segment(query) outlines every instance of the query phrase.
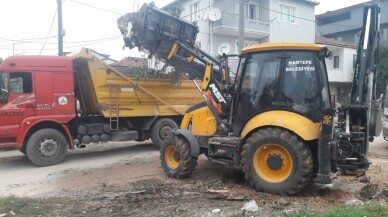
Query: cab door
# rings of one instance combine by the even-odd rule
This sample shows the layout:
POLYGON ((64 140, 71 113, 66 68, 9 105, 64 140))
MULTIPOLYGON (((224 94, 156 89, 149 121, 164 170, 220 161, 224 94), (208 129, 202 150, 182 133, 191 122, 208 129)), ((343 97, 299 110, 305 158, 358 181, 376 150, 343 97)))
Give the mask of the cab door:
POLYGON ((239 132, 250 118, 259 113, 264 111, 277 109, 278 103, 278 89, 280 82, 279 72, 281 67, 283 52, 279 51, 269 51, 267 52, 263 52, 250 54, 245 57, 245 62, 240 64, 240 73, 239 88, 237 97, 235 100, 234 120, 233 122, 234 132, 239 132))
POLYGON ((33 89, 33 77, 32 73, 28 72, 1 72, 0 77, 1 94, 0 97, 0 143, 15 143, 19 130, 20 125, 24 118, 35 115, 35 95, 33 89))

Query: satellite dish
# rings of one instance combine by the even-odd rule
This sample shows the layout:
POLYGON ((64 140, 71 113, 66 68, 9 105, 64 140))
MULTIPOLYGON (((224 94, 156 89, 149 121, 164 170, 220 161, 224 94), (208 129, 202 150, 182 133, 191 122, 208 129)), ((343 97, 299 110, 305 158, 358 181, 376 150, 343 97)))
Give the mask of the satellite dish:
POLYGON ((227 43, 221 43, 218 47, 218 53, 219 55, 223 55, 224 53, 227 54, 230 52, 230 45, 227 43))
POLYGON ((222 14, 221 10, 217 8, 214 8, 210 10, 209 13, 208 18, 209 20, 214 22, 220 20, 222 15, 222 14))

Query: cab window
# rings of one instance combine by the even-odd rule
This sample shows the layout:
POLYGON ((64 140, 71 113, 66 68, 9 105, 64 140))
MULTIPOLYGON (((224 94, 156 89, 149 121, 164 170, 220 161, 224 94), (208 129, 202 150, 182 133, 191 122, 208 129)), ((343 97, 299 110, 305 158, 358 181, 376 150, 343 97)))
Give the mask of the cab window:
POLYGON ((1 72, 0 75, 0 103, 4 103, 7 102, 8 98, 8 80, 7 73, 3 72, 1 72))
POLYGON ((318 73, 315 55, 315 52, 293 51, 288 53, 289 58, 285 58, 285 68, 283 76, 282 86, 281 101, 285 103, 286 107, 290 109, 298 111, 304 113, 310 110, 318 108, 322 105, 322 101, 319 78, 318 73))
POLYGON ((32 77, 31 73, 25 72, 12 72, 14 73, 10 73, 10 77, 9 81, 10 85, 10 93, 18 94, 25 93, 32 93, 32 77))
POLYGON ((241 81, 240 86, 240 92, 237 103, 237 108, 238 114, 235 118, 236 123, 243 124, 252 116, 264 110, 272 109, 277 100, 279 81, 279 71, 281 67, 281 51, 275 51, 273 52, 263 52, 251 54, 247 56, 241 81))

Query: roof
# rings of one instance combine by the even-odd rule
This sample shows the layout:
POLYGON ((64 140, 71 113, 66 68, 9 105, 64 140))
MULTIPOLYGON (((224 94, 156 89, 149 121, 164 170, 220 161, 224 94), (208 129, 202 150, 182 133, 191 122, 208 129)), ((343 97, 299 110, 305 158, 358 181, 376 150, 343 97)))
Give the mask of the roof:
POLYGON ((356 49, 357 48, 357 44, 349 42, 336 40, 334 39, 323 37, 325 36, 316 35, 315 38, 315 43, 319 44, 328 45, 339 47, 350 48, 356 49))
POLYGON ((321 19, 329 17, 338 15, 343 13, 350 12, 352 9, 360 7, 364 7, 364 5, 374 2, 375 1, 369 1, 365 2, 357 4, 343 8, 337 10, 329 11, 326 12, 322 14, 318 15, 316 15, 316 18, 321 19))
POLYGON ((44 56, 22 55, 20 56, 11 56, 5 59, 0 66, 0 71, 12 70, 13 68, 17 67, 18 70, 41 71, 51 71, 53 72, 64 71, 68 72, 73 70, 73 65, 72 58, 65 56, 44 56))
POLYGON ((325 48, 325 46, 323 45, 310 43, 290 42, 279 42, 275 43, 266 43, 249 46, 245 48, 240 52, 244 54, 250 53, 263 51, 278 50, 308 50, 319 51, 325 48))

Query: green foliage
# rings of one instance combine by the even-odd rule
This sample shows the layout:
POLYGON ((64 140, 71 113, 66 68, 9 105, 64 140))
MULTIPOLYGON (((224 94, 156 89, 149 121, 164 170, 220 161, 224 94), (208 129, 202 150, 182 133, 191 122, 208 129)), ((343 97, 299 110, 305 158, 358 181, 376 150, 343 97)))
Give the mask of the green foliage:
POLYGON ((143 79, 149 78, 170 79, 172 84, 177 85, 175 86, 180 86, 182 80, 187 79, 189 78, 181 71, 174 68, 170 68, 170 71, 166 64, 161 70, 149 69, 151 68, 145 67, 129 67, 124 70, 123 73, 130 77, 135 77, 138 79, 145 78, 143 79))
POLYGON ((379 73, 377 76, 376 90, 377 96, 380 96, 380 94, 385 94, 386 87, 388 83, 388 45, 386 44, 380 44, 379 49, 379 58, 380 62, 379 69, 379 73))
POLYGON ((55 198, 45 199, 37 198, 33 198, 19 197, 12 196, 8 197, 0 197, 0 214, 6 214, 6 216, 13 216, 11 215, 20 216, 56 216, 57 210, 61 210, 61 206, 66 206, 67 202, 63 199, 55 198))
POLYGON ((367 203, 367 204, 360 206, 351 206, 336 208, 324 211, 325 212, 309 211, 301 211, 293 213, 286 214, 285 216, 290 217, 383 217, 388 216, 388 207, 387 205, 383 205, 376 203, 367 203))

